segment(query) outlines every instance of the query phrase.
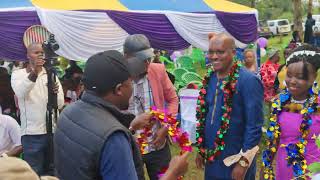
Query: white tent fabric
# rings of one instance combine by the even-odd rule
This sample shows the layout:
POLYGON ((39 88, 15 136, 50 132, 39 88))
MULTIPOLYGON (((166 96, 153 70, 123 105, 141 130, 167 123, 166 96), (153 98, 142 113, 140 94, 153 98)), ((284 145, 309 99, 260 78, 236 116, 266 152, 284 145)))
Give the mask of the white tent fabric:
MULTIPOLYGON (((217 18, 215 14, 204 14, 182 13, 178 13, 168 12, 170 13, 166 13, 166 15, 174 27, 177 32, 188 42, 195 47, 198 47, 205 51, 208 49, 208 34, 213 32, 216 33, 226 32, 227 33, 226 29, 222 26, 220 22, 217 18)), ((241 43, 240 41, 236 40, 236 45, 241 48, 246 47, 246 44, 241 43)))
POLYGON ((37 12, 41 22, 51 33, 55 34, 56 39, 60 46, 60 48, 56 53, 60 55, 69 59, 76 60, 86 60, 93 54, 104 51, 109 50, 117 50, 122 51, 122 47, 125 39, 129 34, 125 31, 116 23, 104 12, 96 12, 74 11, 52 10, 48 10, 37 8, 37 12))
MULTIPOLYGON (((55 34, 56 39, 60 46, 60 48, 56 53, 71 60, 86 60, 93 54, 107 50, 113 50, 111 49, 122 51, 122 46, 126 38, 129 34, 110 18, 107 13, 103 12, 72 11, 62 10, 49 10, 40 8, 36 8, 41 22, 51 33, 55 34)), ((172 24, 177 32, 188 42, 194 47, 198 47, 206 51, 208 47, 208 34, 212 32, 218 33, 223 32, 227 32, 218 19, 215 14, 184 13, 169 11, 165 11, 161 13, 164 13, 172 24)), ((236 40, 237 47, 243 48, 247 45, 236 40)))

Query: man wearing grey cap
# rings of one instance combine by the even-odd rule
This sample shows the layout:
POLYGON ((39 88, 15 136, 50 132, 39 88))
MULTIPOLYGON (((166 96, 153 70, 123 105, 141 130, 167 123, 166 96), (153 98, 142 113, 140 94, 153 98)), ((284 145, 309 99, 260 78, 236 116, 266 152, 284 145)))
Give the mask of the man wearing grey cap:
MULTIPOLYGON (((95 54, 89 58, 86 64, 83 76, 83 83, 85 87, 85 91, 80 100, 68 106, 61 113, 54 139, 55 149, 55 161, 58 178, 65 180, 137 180, 144 180, 143 164, 142 163, 140 152, 136 145, 135 140, 128 128, 135 130, 145 126, 151 126, 150 121, 151 115, 147 113, 142 114, 134 118, 133 114, 125 114, 120 111, 127 109, 132 92, 132 80, 125 60, 122 54, 117 51, 112 50, 95 54)), ((187 168, 187 154, 174 159, 162 180, 173 180, 185 173, 187 168)))
MULTIPOLYGON (((125 41, 123 49, 129 64, 129 69, 133 77, 133 94, 130 100, 129 111, 134 114, 137 115, 147 112, 149 112, 151 107, 155 107, 160 110, 165 111, 171 115, 176 115, 178 111, 178 98, 175 89, 166 72, 164 65, 161 64, 151 63, 154 56, 153 50, 147 37, 141 34, 136 34, 134 35, 130 35, 125 41)), ((140 148, 142 151, 142 157, 147 169, 150 179, 154 180, 158 179, 157 175, 161 169, 167 167, 171 158, 169 146, 167 140, 168 131, 166 127, 160 126, 162 125, 158 122, 151 127, 152 134, 144 140, 148 141, 148 145, 140 148)), ((143 131, 136 131, 138 136, 143 131)))

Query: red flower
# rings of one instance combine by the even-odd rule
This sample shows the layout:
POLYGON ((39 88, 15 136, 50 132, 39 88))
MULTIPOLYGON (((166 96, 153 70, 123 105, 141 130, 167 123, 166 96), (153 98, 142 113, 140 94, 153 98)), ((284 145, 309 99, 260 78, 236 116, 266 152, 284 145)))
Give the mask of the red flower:
POLYGON ((203 94, 206 94, 206 89, 202 89, 199 91, 203 94))

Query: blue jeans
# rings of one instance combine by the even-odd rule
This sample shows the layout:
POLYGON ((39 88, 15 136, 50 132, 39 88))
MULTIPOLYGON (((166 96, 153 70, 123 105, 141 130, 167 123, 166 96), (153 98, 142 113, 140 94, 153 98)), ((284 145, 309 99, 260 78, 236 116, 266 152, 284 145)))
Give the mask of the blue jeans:
POLYGON ((24 159, 32 168, 39 176, 48 175, 54 176, 53 152, 52 137, 46 134, 42 135, 26 135, 22 136, 22 140, 21 138, 23 149, 24 159))

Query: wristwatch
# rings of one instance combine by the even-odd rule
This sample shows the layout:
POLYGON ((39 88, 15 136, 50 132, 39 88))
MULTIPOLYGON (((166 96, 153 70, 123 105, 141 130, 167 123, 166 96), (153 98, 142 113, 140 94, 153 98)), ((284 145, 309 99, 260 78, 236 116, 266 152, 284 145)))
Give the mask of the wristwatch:
POLYGON ((240 162, 239 163, 241 167, 247 168, 249 165, 250 164, 246 161, 242 159, 238 161, 240 162))
POLYGON ((130 125, 129 130, 130 131, 132 135, 136 135, 134 134, 136 133, 134 129, 133 129, 130 125))

